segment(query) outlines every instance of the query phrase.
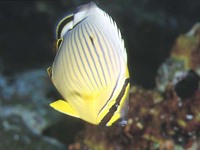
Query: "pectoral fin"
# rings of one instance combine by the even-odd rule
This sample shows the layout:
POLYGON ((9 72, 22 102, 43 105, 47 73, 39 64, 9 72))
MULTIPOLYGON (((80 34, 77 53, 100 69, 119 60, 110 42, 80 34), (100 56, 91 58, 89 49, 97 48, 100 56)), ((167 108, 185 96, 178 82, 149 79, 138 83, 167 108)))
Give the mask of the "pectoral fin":
POLYGON ((70 104, 66 101, 62 100, 58 100, 56 101, 51 103, 50 106, 52 107, 58 111, 59 111, 65 114, 75 117, 80 118, 78 112, 72 108, 70 104))
POLYGON ((47 68, 47 72, 49 77, 51 78, 52 76, 52 70, 51 66, 47 68))

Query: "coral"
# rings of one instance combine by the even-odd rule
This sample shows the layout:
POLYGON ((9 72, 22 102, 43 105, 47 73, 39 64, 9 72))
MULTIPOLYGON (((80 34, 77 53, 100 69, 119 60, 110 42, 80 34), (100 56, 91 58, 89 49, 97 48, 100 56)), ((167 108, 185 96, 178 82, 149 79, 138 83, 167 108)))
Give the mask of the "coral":
MULTIPOLYGON (((130 97, 130 107, 128 117, 128 124, 124 127, 119 127, 115 126, 107 128, 108 127, 101 127, 90 125, 86 125, 86 128, 83 133, 78 136, 77 141, 80 145, 80 147, 84 147, 86 149, 102 150, 104 149, 111 150, 120 149, 118 150, 135 149, 141 150, 144 149, 152 149, 150 150, 159 149, 172 149, 172 147, 179 147, 181 146, 186 148, 191 147, 193 142, 196 141, 199 135, 200 127, 200 103, 199 99, 200 95, 200 91, 197 91, 192 98, 190 98, 184 101, 180 101, 180 99, 172 87, 169 87, 167 91, 162 95, 155 91, 151 90, 147 90, 137 87, 131 88, 130 97)), ((69 146, 73 149, 72 145, 69 146)))
MULTIPOLYGON (((191 29, 191 30, 186 33, 179 36, 177 38, 174 45, 171 50, 171 54, 169 58, 159 67, 156 79, 156 85, 158 90, 162 92, 164 92, 165 91, 168 84, 173 84, 174 86, 184 78, 190 75, 191 74, 191 70, 193 70, 194 74, 198 74, 194 76, 199 76, 200 74, 200 27, 200 23, 196 23, 191 29)), ((195 81, 191 81, 192 84, 195 81)))
POLYGON ((185 61, 185 67, 188 68, 195 70, 199 67, 200 67, 200 31, 200 23, 196 23, 191 29, 190 31, 185 34, 180 35, 176 40, 175 44, 172 49, 171 53, 171 57, 173 57, 177 59, 181 59, 185 61))

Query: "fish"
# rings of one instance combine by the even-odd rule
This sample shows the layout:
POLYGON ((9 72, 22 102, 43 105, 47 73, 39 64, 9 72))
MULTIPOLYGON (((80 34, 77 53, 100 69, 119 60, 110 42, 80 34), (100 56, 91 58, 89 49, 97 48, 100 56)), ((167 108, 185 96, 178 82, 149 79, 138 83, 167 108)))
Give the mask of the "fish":
POLYGON ((128 104, 130 84, 130 79, 127 61, 127 54, 124 42, 121 33, 116 24, 110 16, 93 2, 81 5, 75 9, 75 11, 63 18, 58 24, 56 31, 56 54, 52 65, 47 70, 50 79, 55 87, 62 97, 62 98, 50 103, 51 107, 60 112, 73 117, 79 118, 93 125, 105 126, 109 126, 116 124, 123 126, 127 124, 126 117, 128 112, 129 104, 128 104))

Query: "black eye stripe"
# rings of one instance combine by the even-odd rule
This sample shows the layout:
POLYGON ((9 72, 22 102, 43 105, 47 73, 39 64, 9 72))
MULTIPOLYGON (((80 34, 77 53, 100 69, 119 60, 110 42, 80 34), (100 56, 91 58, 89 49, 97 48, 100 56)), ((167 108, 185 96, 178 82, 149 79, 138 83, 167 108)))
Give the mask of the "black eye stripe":
POLYGON ((59 24, 57 30, 57 39, 62 38, 60 37, 61 35, 62 29, 63 29, 65 25, 72 21, 74 18, 73 14, 72 16, 64 18, 59 24))
POLYGON ((120 103, 122 98, 125 93, 126 88, 130 82, 130 78, 127 78, 125 81, 125 82, 120 93, 117 98, 115 103, 109 110, 109 111, 104 117, 99 124, 101 126, 105 126, 112 117, 117 109, 120 103))

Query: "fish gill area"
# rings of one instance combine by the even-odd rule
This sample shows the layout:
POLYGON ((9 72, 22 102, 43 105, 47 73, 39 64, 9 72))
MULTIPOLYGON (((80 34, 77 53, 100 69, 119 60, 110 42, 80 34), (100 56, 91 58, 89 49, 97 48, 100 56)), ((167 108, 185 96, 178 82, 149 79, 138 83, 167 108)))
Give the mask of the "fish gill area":
POLYGON ((53 50, 55 39, 55 31, 58 21, 79 5, 89 2, 88 0, 71 0, 49 1, 38 0, 34 1, 0 1, 0 150, 38 150, 42 149, 51 150, 196 150, 200 149, 200 88, 199 84, 200 76, 200 0, 187 1, 185 0, 128 0, 124 1, 118 0, 95 0, 94 2, 109 14, 116 22, 122 33, 127 51, 128 57, 128 63, 131 79, 131 85, 129 106, 128 123, 125 127, 113 127, 104 128, 88 124, 78 119, 64 115, 50 108, 49 103, 61 97, 53 86, 47 74, 46 70, 52 63, 55 53, 53 50))

